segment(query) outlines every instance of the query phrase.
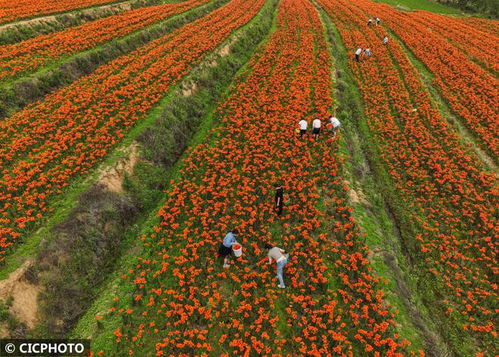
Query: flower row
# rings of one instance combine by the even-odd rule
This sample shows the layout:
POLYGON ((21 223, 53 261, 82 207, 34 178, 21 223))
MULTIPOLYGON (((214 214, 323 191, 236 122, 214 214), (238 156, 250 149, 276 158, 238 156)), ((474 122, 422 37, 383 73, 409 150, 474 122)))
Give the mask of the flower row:
POLYGON ((113 2, 115 0, 56 0, 58 1, 50 0, 14 0, 16 1, 8 0, 0 0, 0 23, 18 20, 24 18, 60 12, 102 4, 113 2))
MULTIPOLYGON (((423 62, 433 75, 433 82, 441 91, 443 96, 455 114, 461 117, 466 125, 489 152, 497 156, 499 152, 497 124, 497 118, 499 114, 499 96, 498 81, 494 74, 488 71, 472 61, 460 48, 464 48, 484 63, 489 63, 492 69, 498 69, 497 61, 494 54, 494 48, 498 47, 493 37, 480 36, 480 41, 485 41, 481 47, 477 48, 466 40, 474 34, 466 35, 466 31, 457 29, 452 32, 452 19, 445 21, 445 26, 449 29, 442 34, 440 28, 432 30, 427 22, 420 20, 420 16, 408 15, 389 6, 366 1, 359 4, 367 13, 376 13, 384 19, 384 23, 406 44, 419 60, 423 62), (449 36, 461 46, 456 47, 447 39, 449 36), (488 47, 489 51, 483 49, 488 47)), ((440 18, 435 21, 444 21, 440 18)))

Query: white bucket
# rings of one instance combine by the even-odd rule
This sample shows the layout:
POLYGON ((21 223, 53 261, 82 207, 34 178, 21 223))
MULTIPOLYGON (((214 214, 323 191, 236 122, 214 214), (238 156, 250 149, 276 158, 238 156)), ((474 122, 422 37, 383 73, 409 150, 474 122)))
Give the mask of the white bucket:
POLYGON ((237 243, 232 246, 232 249, 234 253, 235 257, 240 257, 242 254, 242 246, 238 243, 237 243))

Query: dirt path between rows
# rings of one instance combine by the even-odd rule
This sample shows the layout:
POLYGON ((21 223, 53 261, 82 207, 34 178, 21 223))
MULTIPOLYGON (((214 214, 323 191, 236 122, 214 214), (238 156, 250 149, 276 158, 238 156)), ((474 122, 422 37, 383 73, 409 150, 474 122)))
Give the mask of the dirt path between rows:
MULTIPOLYGON (((27 260, 24 264, 10 274, 8 278, 0 281, 0 299, 5 302, 10 300, 9 307, 9 311, 14 315, 16 319, 23 323, 29 328, 33 328, 38 320, 38 296, 40 292, 40 287, 29 282, 26 278, 26 271, 32 264, 32 260, 27 260)), ((4 336, 5 331, 1 331, 0 337, 6 337, 4 336)))
POLYGON ((5 24, 0 26, 0 32, 4 31, 11 28, 22 26, 28 26, 42 24, 46 24, 54 22, 58 22, 57 16, 71 16, 78 13, 84 16, 88 16, 99 17, 98 13, 104 13, 111 10, 116 10, 127 11, 132 9, 130 0, 122 2, 109 5, 105 5, 86 9, 81 9, 68 12, 38 17, 5 24))
POLYGON ((428 356, 443 357, 448 357, 452 356, 441 336, 437 333, 429 329, 424 319, 412 300, 412 294, 406 283, 401 270, 396 260, 396 258, 392 253, 385 251, 379 252, 384 262, 390 269, 396 283, 397 294, 402 300, 404 305, 408 312, 413 323, 422 333, 427 348, 426 353, 428 356))
POLYGON ((132 145, 124 149, 125 157, 112 166, 103 169, 99 177, 99 183, 103 184, 109 191, 118 193, 123 192, 123 183, 125 179, 126 175, 131 175, 135 166, 139 159, 139 146, 137 142, 133 142, 132 145))

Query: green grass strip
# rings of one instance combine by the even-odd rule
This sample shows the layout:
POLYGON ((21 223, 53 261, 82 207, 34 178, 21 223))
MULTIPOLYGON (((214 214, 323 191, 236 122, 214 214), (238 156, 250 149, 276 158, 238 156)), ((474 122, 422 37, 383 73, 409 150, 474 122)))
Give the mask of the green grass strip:
POLYGON ((375 0, 376 2, 380 2, 388 4, 400 9, 408 11, 413 10, 424 10, 436 13, 443 14, 461 15, 464 13, 458 9, 447 6, 442 4, 435 1, 427 0, 375 0))

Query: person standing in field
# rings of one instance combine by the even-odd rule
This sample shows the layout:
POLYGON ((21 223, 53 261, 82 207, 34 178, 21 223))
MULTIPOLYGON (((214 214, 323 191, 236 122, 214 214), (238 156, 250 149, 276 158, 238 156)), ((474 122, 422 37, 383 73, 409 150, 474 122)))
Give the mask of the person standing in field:
POLYGON ((312 132, 316 141, 318 140, 321 129, 321 121, 319 117, 317 117, 313 120, 312 127, 312 132))
POLYGON ((283 270, 288 262, 288 255, 285 255, 285 250, 273 246, 267 243, 264 248, 268 250, 268 258, 269 260, 268 265, 272 264, 273 259, 276 263, 277 267, 276 268, 277 275, 279 282, 278 288, 284 289, 285 287, 283 276, 283 270))
POLYGON ((380 25, 380 21, 381 21, 379 17, 376 17, 376 25, 380 25))
POLYGON ((371 18, 370 17, 367 23, 368 26, 371 26, 373 23, 373 19, 371 18))
POLYGON ((355 53, 355 60, 358 62, 360 62, 360 56, 362 52, 362 48, 359 47, 359 49, 358 47, 355 53))
POLYGON ((368 58, 372 57, 371 56, 371 52, 369 48, 366 48, 364 51, 364 56, 368 58))
POLYGON ((278 216, 281 216, 283 211, 284 203, 284 189, 282 185, 276 184, 275 187, 275 210, 278 216))
POLYGON ((336 137, 336 132, 340 130, 341 124, 340 122, 334 115, 330 117, 330 122, 334 137, 335 135, 336 137))
POLYGON ((383 44, 387 45, 385 44, 387 44, 389 40, 388 36, 385 36, 383 39, 383 44))
POLYGON ((230 266, 230 256, 232 252, 232 249, 233 245, 237 243, 236 238, 239 232, 238 229, 234 229, 228 233, 224 238, 218 250, 219 256, 224 258, 223 268, 229 268, 230 266))
POLYGON ((300 134, 300 138, 304 138, 302 137, 307 133, 308 123, 305 119, 301 119, 299 123, 300 134))

